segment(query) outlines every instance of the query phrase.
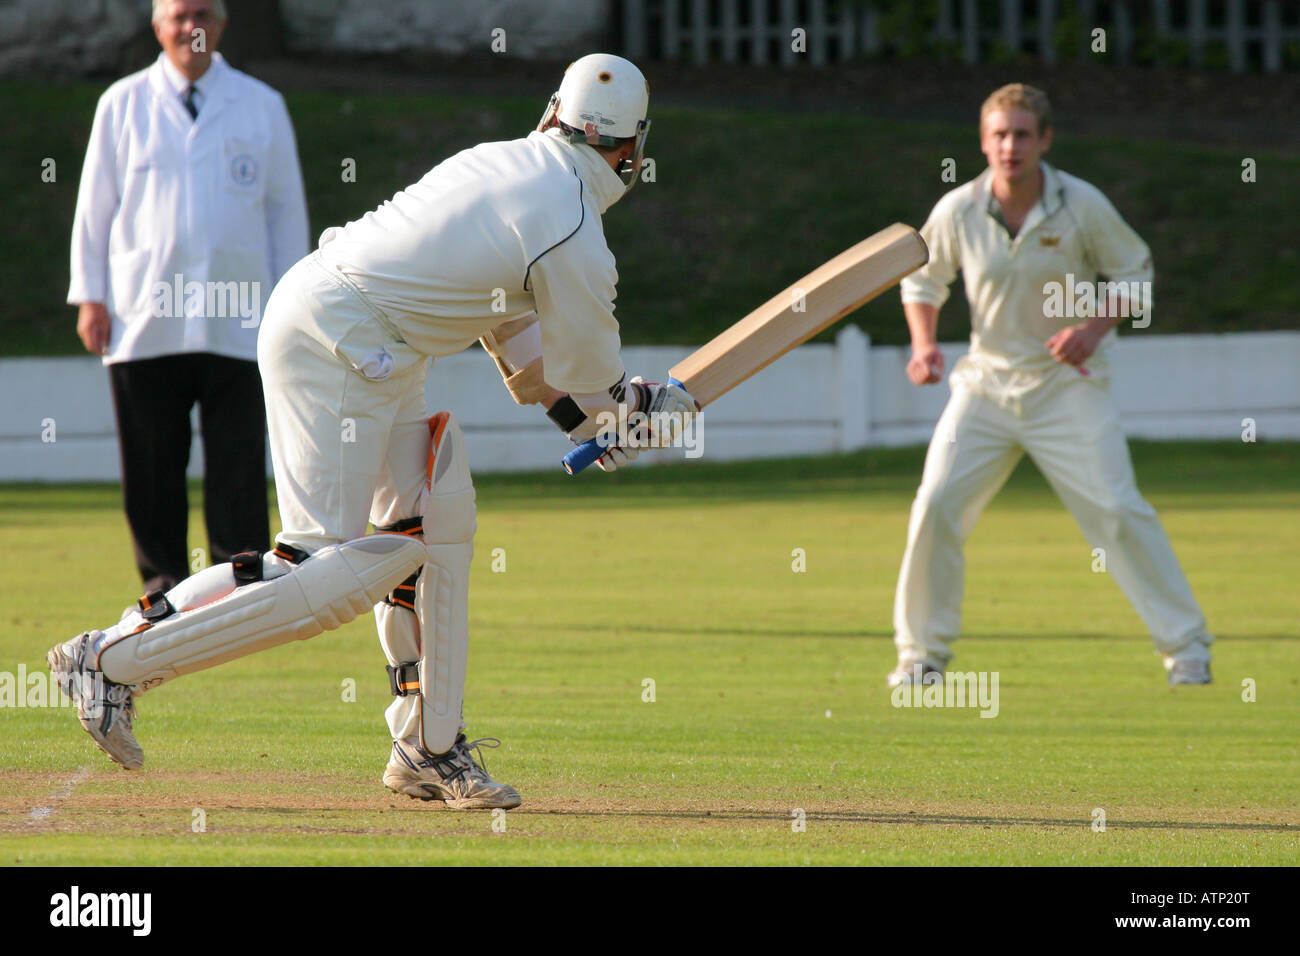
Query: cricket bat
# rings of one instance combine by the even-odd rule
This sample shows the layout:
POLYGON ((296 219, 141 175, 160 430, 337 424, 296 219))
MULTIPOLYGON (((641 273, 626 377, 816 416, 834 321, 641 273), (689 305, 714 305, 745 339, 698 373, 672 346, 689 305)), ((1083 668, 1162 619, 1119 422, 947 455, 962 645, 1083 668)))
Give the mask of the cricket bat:
MULTIPOLYGON (((788 287, 674 366, 668 380, 686 389, 703 407, 891 287, 928 261, 929 251, 917 230, 897 222, 848 249, 788 287)), ((572 476, 595 462, 608 448, 598 437, 576 446, 562 461, 567 472, 572 476)))

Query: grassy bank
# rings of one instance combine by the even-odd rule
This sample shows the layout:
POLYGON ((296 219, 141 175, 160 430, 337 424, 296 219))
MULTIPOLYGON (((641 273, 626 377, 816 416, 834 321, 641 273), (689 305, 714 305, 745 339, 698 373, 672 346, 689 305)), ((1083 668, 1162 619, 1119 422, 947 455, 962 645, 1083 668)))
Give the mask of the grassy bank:
MULTIPOLYGON (((606 231, 620 267, 619 315, 628 344, 699 343, 837 252, 896 219, 919 226, 938 197, 953 185, 940 179, 944 159, 955 159, 958 183, 984 168, 970 125, 876 119, 832 113, 656 108, 648 153, 655 161, 655 182, 644 184, 606 215, 606 231)), ((1300 156, 1256 154, 1257 182, 1243 184, 1241 150, 1077 135, 1062 132, 1051 156, 1059 166, 1100 186, 1153 249, 1157 272, 1156 309, 1148 334, 1293 328, 1300 324, 1300 293, 1291 278, 1300 262, 1293 234, 1300 211, 1300 156)), ((0 257, 9 295, 0 317, 0 355, 77 354, 73 309, 65 305, 69 237, 85 144, 101 84, 42 85, 10 81, 0 83, 0 102, 9 132, 0 159, 0 183, 10 227, 0 232, 0 257), (55 182, 41 180, 44 160, 55 160, 55 182)), ((327 226, 359 217, 457 149, 483 141, 519 136, 534 126, 542 105, 530 97, 375 96, 296 92, 289 96, 307 185, 313 237, 327 226), (343 183, 340 168, 347 157, 356 161, 357 182, 343 183)), ((889 293, 853 317, 879 343, 906 341, 896 293, 889 293)), ((967 316, 960 291, 943 313, 941 336, 964 338, 967 316)))

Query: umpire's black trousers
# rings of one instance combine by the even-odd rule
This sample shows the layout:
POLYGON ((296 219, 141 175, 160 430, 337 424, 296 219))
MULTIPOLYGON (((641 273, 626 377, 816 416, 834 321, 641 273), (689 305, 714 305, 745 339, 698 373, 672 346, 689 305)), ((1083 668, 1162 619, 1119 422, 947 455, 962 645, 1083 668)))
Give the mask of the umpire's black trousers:
POLYGON ((222 563, 241 551, 267 549, 270 538, 265 464, 266 418, 261 382, 256 363, 207 353, 189 353, 110 364, 109 369, 118 429, 125 511, 133 539, 136 562, 146 590, 168 589, 192 573, 187 537, 189 511, 186 476, 192 437, 190 411, 197 401, 205 464, 204 507, 212 564, 222 563))

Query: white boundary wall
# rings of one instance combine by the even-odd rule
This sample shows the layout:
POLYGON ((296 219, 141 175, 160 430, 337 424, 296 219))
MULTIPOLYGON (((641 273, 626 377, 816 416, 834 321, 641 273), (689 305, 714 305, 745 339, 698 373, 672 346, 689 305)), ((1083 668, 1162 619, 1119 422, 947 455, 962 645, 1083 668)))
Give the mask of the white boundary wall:
MULTIPOLYGON (((872 347, 859 329, 846 326, 835 345, 803 345, 708 408, 701 443, 706 461, 821 454, 878 445, 926 443, 948 395, 946 383, 917 389, 903 375, 908 350, 901 347, 872 347)), ((1300 332, 1121 337, 1111 352, 1112 385, 1128 435, 1140 437, 1240 440, 1245 417, 1255 420, 1258 440, 1300 438, 1300 332)), ((0 359, 0 481, 118 481, 119 461, 107 375, 98 360, 89 357, 0 359)), ((569 444, 537 407, 519 407, 510 399, 491 360, 479 348, 436 361, 429 375, 429 408, 454 410, 463 424, 474 469, 479 472, 556 469, 569 444)), ((680 347, 632 347, 624 356, 629 371, 657 378, 690 350, 680 347)), ((201 474, 202 458, 197 436, 191 458, 191 475, 201 474)), ((681 461, 682 450, 647 453, 660 462, 681 461)), ((944 344, 949 369, 967 345, 944 344)))

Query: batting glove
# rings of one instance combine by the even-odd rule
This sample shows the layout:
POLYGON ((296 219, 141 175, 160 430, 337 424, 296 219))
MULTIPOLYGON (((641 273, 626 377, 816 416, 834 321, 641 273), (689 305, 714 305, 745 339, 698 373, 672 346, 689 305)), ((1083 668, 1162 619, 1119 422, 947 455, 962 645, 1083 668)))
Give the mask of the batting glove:
POLYGON ((625 467, 639 456, 639 450, 634 447, 625 447, 613 446, 595 463, 604 472, 613 472, 621 467, 625 467))
POLYGON ((636 410, 645 414, 648 420, 649 434, 648 447, 661 447, 672 442, 689 421, 700 411, 701 405, 680 385, 644 381, 641 375, 631 379, 630 385, 636 390, 638 398, 636 410))

